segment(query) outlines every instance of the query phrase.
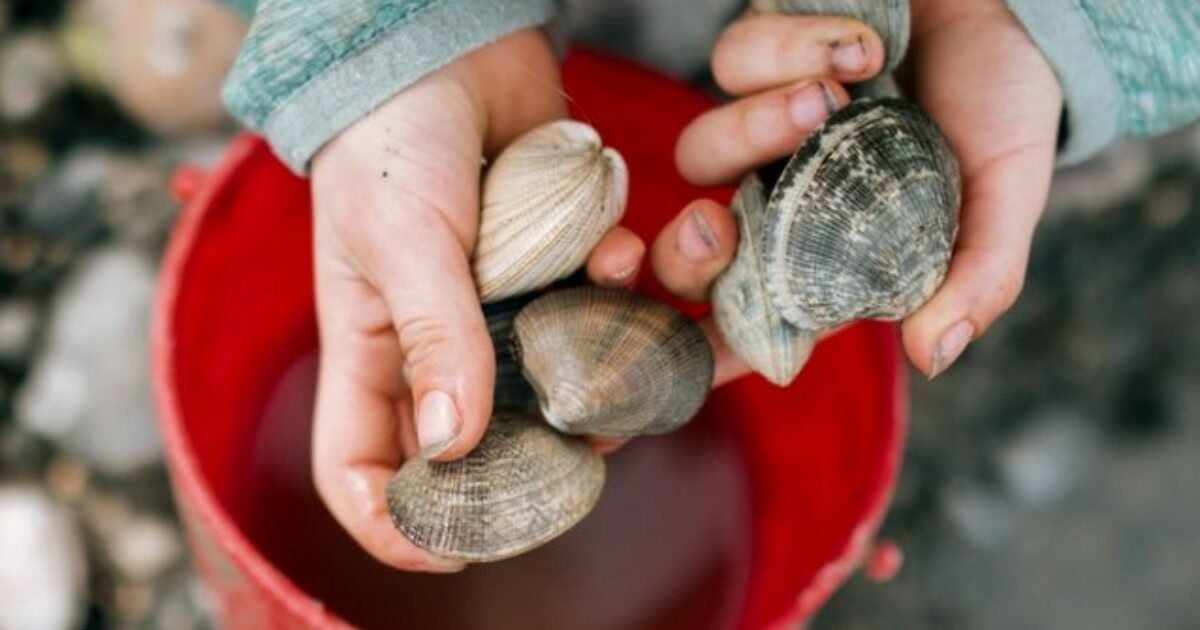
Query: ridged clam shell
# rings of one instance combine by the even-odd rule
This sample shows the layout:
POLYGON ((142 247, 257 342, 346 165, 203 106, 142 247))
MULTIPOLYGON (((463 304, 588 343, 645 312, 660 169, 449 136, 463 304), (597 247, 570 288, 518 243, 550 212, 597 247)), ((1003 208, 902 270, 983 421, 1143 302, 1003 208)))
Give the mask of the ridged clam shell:
POLYGON ((739 226, 740 240, 734 260, 714 283, 712 301, 714 318, 725 340, 754 370, 776 385, 785 386, 794 379, 810 356, 815 339, 815 333, 798 329, 783 319, 767 294, 762 260, 760 239, 766 212, 766 195, 759 175, 752 173, 743 179, 731 207, 739 226))
POLYGON ((538 396, 543 417, 554 427, 565 433, 617 437, 670 432, 688 420, 700 409, 712 384, 713 355, 702 330, 679 312, 648 297, 613 289, 582 287, 552 293, 537 299, 519 313, 514 323, 514 355, 538 396))
POLYGON ((576 271, 602 236, 619 221, 625 209, 628 175, 624 162, 615 150, 603 147, 598 133, 586 124, 566 120, 553 122, 528 132, 500 153, 483 178, 482 209, 476 248, 473 257, 473 271, 481 300, 486 303, 539 289, 576 271))
POLYGON ((778 310, 791 324, 806 330, 824 330, 861 318, 900 319, 919 307, 940 285, 948 266, 957 229, 961 186, 958 166, 949 144, 933 121, 910 102, 898 99, 860 100, 837 112, 809 138, 784 169, 770 197, 763 237, 763 258, 768 291, 778 310))
POLYGON ((495 561, 517 555, 555 538, 581 520, 598 501, 605 477, 604 461, 584 441, 557 433, 543 423, 517 415, 495 415, 478 446, 462 459, 450 462, 434 462, 415 458, 407 461, 387 485, 387 505, 396 528, 415 544, 439 556, 473 562, 495 561))
POLYGON ((886 50, 884 72, 893 70, 903 59, 909 42, 911 27, 910 0, 751 0, 752 7, 758 12, 800 15, 824 15, 856 19, 872 27, 884 39, 886 50))

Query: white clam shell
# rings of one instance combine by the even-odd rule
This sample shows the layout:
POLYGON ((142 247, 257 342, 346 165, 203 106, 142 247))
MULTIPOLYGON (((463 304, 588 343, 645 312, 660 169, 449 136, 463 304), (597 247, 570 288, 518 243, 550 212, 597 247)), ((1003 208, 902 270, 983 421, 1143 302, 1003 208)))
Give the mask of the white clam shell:
POLYGON ((482 191, 483 205, 478 237, 472 264, 480 299, 485 303, 536 290, 567 276, 581 267, 597 242, 620 220, 626 206, 628 175, 624 161, 614 149, 604 147, 596 130, 586 124, 567 120, 553 122, 528 132, 503 151, 485 174, 482 191))
POLYGON ((774 385, 785 386, 792 382, 808 360, 816 339, 815 333, 799 329, 784 320, 772 302, 766 288, 762 258, 761 239, 766 209, 766 198, 761 178, 753 172, 743 180, 731 208, 739 225, 740 240, 734 261, 714 283, 712 299, 714 319, 723 337, 740 357, 774 385))

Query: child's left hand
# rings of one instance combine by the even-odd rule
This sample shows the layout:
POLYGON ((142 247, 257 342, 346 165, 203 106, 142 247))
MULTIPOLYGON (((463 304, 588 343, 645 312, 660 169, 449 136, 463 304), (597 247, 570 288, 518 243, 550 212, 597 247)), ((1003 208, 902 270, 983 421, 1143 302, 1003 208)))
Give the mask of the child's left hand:
MULTIPOLYGON (((961 229, 947 279, 931 300, 903 323, 904 346, 912 362, 931 377, 945 369, 1015 301, 1022 284, 1032 235, 1049 189, 1063 96, 1051 68, 1002 0, 913 0, 913 36, 909 57, 913 95, 948 135, 962 166, 964 181, 961 229)), ((734 183, 749 170, 790 155, 819 124, 850 99, 841 84, 862 82, 878 74, 884 63, 884 43, 869 27, 848 19, 805 16, 756 15, 740 20, 725 31, 713 51, 712 69, 719 86, 739 99, 699 116, 682 134, 676 150, 677 165, 687 180, 703 185, 734 183)), ((696 200, 663 230, 651 248, 651 262, 664 285, 683 298, 705 300, 712 282, 731 261, 737 245, 737 227, 727 209, 711 200, 696 200)), ((750 370, 718 341, 717 384, 739 377, 750 370)), ((708 320, 710 339, 719 337, 708 320)))

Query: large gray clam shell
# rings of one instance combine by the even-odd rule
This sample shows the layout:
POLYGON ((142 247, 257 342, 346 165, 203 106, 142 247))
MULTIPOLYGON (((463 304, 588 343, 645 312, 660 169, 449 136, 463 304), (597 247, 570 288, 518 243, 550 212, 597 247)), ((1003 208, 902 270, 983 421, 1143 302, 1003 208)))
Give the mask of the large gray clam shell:
POLYGON ((783 319, 767 294, 761 251, 761 239, 766 210, 766 195, 759 175, 751 173, 742 182, 730 208, 739 224, 740 242, 733 262, 714 283, 712 300, 714 319, 725 340, 754 370, 776 385, 785 386, 794 379, 810 356, 815 339, 815 333, 798 329, 783 319))
POLYGON ((751 0, 752 7, 759 12, 801 15, 823 15, 852 18, 870 25, 884 40, 886 49, 885 72, 894 70, 904 58, 910 37, 911 23, 909 0, 751 0))
POLYGON ((560 535, 583 518, 599 499, 605 476, 604 461, 583 440, 562 435, 542 423, 522 416, 500 415, 494 416, 479 445, 462 459, 450 462, 433 462, 422 459, 409 459, 389 482, 386 491, 389 510, 395 527, 415 544, 438 556, 472 562, 501 560, 528 551, 560 535))
POLYGON ((625 291, 592 287, 582 287, 555 292, 537 299, 521 311, 514 322, 513 354, 537 394, 544 419, 562 432, 615 438, 670 432, 690 419, 701 407, 711 387, 714 355, 702 331, 690 320, 668 306, 647 297, 625 291))
POLYGON ((913 104, 900 99, 860 100, 837 112, 809 138, 784 169, 770 197, 763 238, 763 253, 768 292, 782 315, 792 324, 806 330, 828 330, 858 318, 901 319, 924 303, 939 286, 947 270, 957 230, 961 183, 957 162, 948 143, 934 122, 913 104))

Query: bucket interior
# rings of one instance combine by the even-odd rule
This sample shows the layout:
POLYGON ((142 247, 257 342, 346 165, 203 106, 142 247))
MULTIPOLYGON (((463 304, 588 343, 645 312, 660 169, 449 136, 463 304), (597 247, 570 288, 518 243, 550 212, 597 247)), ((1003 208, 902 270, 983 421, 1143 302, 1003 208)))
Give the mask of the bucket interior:
MULTIPOLYGON (((810 614, 839 583, 866 547, 889 499, 903 435, 902 376, 894 327, 875 323, 857 324, 822 342, 796 384, 784 390, 752 377, 715 391, 701 414, 684 430, 669 436, 639 439, 609 458, 609 479, 599 506, 582 524, 548 545, 518 558, 445 576, 400 574, 373 561, 342 532, 320 503, 310 481, 309 431, 318 352, 311 275, 311 223, 307 183, 289 174, 257 139, 243 138, 183 220, 186 224, 165 270, 171 294, 165 300, 160 377, 168 433, 180 436, 170 453, 172 470, 187 469, 204 489, 179 484, 185 508, 201 494, 217 508, 204 517, 228 521, 217 530, 248 545, 217 540, 239 563, 259 563, 284 577, 267 590, 270 597, 320 602, 333 616, 362 627, 615 628, 757 627, 810 614)), ((707 98, 657 75, 599 56, 576 53, 566 62, 565 79, 576 117, 591 123, 627 158, 632 175, 626 224, 648 240, 690 200, 705 194, 727 201, 728 191, 699 190, 682 183, 672 164, 673 143, 683 125, 711 104, 707 98)), ((666 299, 647 271, 639 289, 666 299)), ((694 316, 699 307, 672 302, 694 316)))

